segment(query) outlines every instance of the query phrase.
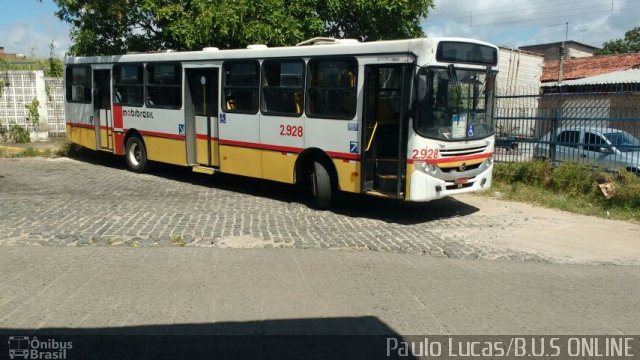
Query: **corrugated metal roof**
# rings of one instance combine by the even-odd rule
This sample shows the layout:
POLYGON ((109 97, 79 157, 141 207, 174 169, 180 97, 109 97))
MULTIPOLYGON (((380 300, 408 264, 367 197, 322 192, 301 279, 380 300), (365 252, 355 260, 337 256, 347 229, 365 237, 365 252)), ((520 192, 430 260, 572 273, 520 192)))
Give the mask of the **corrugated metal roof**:
MULTIPOLYGON (((580 79, 563 81, 561 85, 565 86, 586 85, 620 84, 627 83, 640 83, 640 69, 628 69, 630 70, 617 71, 600 75, 588 77, 580 79)), ((542 86, 558 86, 557 81, 552 83, 546 83, 542 86)))

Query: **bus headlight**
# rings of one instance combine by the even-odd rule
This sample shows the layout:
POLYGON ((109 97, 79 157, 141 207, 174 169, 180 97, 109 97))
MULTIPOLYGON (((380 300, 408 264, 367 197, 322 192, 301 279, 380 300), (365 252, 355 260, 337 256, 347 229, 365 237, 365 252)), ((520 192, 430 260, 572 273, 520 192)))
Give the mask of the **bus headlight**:
POLYGON ((486 163, 485 161, 486 167, 491 167, 489 166, 493 165, 494 161, 494 157, 492 156, 488 158, 487 157, 486 163))
POLYGON ((422 171, 423 172, 428 174, 435 175, 438 169, 436 165, 425 162, 421 162, 423 163, 420 163, 420 168, 422 171))

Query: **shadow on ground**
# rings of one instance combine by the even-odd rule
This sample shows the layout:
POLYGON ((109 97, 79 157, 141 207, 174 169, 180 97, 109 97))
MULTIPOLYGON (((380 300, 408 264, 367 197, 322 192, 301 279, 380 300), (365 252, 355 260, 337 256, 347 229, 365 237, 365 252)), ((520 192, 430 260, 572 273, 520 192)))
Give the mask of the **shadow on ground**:
MULTIPOLYGON (((456 217, 470 215, 480 210, 477 208, 452 198, 446 198, 424 203, 416 203, 372 197, 359 194, 340 193, 334 206, 330 211, 345 216, 381 220, 389 223, 408 224, 415 224, 456 217)), ((269 198, 277 201, 309 205, 311 201, 310 196, 301 192, 296 186, 271 181, 226 174, 216 174, 212 176, 192 172, 189 168, 158 163, 152 163, 149 173, 150 175, 192 184, 198 186, 208 187, 250 195, 269 198)), ((127 169, 123 158, 108 153, 104 153, 87 150, 81 150, 73 154, 72 158, 100 166, 105 166, 117 169, 127 169)))
MULTIPOLYGON (((20 351, 39 343, 71 344, 64 355, 69 359, 269 359, 399 359, 397 352, 387 356, 387 342, 394 344, 393 338, 402 341, 402 337, 375 317, 354 317, 350 318, 321 318, 192 324, 155 325, 105 328, 63 328, 17 329, 0 328, 0 354, 8 354, 11 349, 20 351)), ((61 352, 57 350, 45 350, 45 352, 61 352)), ((411 355, 402 359, 414 359, 411 355)))

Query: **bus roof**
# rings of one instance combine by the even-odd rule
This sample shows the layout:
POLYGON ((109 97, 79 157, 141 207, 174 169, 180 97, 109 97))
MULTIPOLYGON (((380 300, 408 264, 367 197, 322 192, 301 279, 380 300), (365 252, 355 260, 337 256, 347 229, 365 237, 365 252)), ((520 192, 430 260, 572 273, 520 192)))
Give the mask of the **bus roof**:
POLYGON ((134 62, 164 62, 187 61, 227 60, 253 58, 272 58, 345 55, 359 56, 385 54, 412 54, 416 56, 432 56, 426 52, 430 48, 435 48, 440 41, 466 42, 494 47, 498 49, 495 45, 474 39, 449 37, 429 37, 412 39, 368 42, 360 42, 348 39, 338 39, 332 42, 330 38, 314 38, 299 44, 300 46, 276 47, 270 48, 263 45, 252 45, 245 49, 218 50, 217 48, 206 48, 200 51, 176 52, 169 51, 152 53, 136 53, 121 55, 85 57, 68 57, 64 60, 66 64, 84 64, 134 62))

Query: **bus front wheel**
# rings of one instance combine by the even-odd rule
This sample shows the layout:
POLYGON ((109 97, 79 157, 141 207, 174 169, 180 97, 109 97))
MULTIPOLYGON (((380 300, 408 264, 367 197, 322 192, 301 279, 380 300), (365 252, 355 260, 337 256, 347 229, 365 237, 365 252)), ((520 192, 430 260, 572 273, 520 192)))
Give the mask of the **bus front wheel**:
POLYGON ((320 209, 326 209, 330 207, 332 203, 334 195, 334 190, 330 174, 326 166, 320 162, 314 160, 313 169, 311 176, 311 188, 316 207, 320 209))
POLYGON ((130 170, 139 173, 144 172, 147 167, 147 155, 145 146, 143 141, 139 137, 135 136, 131 136, 126 143, 126 163, 130 170))

